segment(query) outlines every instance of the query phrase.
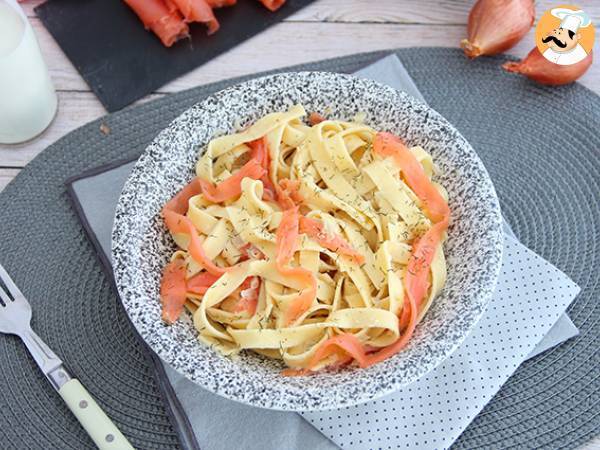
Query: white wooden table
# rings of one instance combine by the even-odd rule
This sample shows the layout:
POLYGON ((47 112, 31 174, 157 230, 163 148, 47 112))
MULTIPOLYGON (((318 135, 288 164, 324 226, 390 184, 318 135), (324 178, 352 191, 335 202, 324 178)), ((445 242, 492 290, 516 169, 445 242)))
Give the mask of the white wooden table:
MULTIPOLYGON (((468 12, 474 0, 318 0, 310 6, 293 15, 288 19, 204 65, 161 88, 141 101, 159 97, 174 92, 223 79, 270 69, 354 53, 385 49, 394 47, 433 46, 457 47, 460 40, 465 37, 468 12)), ((34 157, 50 144, 74 129, 105 114, 103 107, 35 15, 33 8, 44 0, 30 0, 23 3, 37 36, 59 96, 59 113, 51 125, 39 138, 21 145, 0 146, 0 190, 34 157)), ((596 63, 581 79, 582 83, 600 94, 600 64, 596 63)), ((578 5, 591 15, 594 23, 600 26, 600 3, 596 0, 578 0, 578 5)), ((534 46, 533 29, 510 53, 522 57, 534 46)), ((537 0, 537 18, 547 9, 561 3, 550 0, 537 0)))
MULTIPOLYGON (((145 101, 199 85, 223 79, 296 64, 355 53, 399 47, 430 46, 457 47, 460 40, 466 36, 467 17, 474 0, 318 0, 310 6, 300 11, 284 21, 197 69, 161 88, 140 101, 145 101)), ((35 31, 59 97, 59 110, 56 119, 40 137, 21 145, 0 145, 0 191, 36 155, 65 134, 107 113, 43 26, 32 9, 44 0, 28 0, 23 5, 35 31)), ((600 64, 595 63, 580 82, 600 95, 600 64)), ((596 0, 578 0, 577 4, 591 16, 593 22, 600 28, 600 3, 596 0)), ((534 27, 529 34, 508 53, 521 57, 525 56, 534 45, 534 27)), ((537 0, 535 17, 562 2, 547 0, 537 0)), ((584 448, 600 450, 600 439, 596 439, 584 448)))

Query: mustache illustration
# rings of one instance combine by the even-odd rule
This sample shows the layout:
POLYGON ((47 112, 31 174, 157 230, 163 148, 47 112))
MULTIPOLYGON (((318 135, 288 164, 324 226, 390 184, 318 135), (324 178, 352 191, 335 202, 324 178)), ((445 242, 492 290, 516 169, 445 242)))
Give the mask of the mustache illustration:
POLYGON ((567 44, 566 43, 561 41, 557 38, 554 36, 547 36, 547 37, 542 39, 542 42, 545 43, 552 41, 559 47, 561 48, 565 48, 567 44))

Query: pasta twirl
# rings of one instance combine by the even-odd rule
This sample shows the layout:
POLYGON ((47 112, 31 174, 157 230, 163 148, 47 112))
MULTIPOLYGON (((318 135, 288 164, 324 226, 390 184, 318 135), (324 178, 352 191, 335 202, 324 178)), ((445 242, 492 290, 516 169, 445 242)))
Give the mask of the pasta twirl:
POLYGON ((416 326, 444 286, 447 271, 442 247, 450 217, 444 188, 431 180, 436 168, 430 155, 422 147, 407 148, 398 137, 377 131, 361 123, 331 120, 311 114, 310 125, 303 121, 307 114, 300 104, 286 111, 268 114, 241 132, 212 139, 196 166, 197 177, 163 208, 163 217, 179 248, 164 271, 161 287, 164 320, 174 322, 186 305, 191 312, 200 340, 229 356, 245 349, 282 360, 295 376, 328 367, 355 362, 362 367, 370 366, 400 351, 409 340, 416 326))

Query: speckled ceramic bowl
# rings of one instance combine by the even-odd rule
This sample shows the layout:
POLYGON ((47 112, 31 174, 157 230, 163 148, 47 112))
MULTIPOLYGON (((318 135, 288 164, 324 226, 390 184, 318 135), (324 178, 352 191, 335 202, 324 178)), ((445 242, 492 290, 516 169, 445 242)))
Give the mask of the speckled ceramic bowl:
POLYGON ((500 208, 492 183, 482 163, 466 140, 439 114, 410 96, 375 82, 341 74, 308 72, 282 74, 256 79, 225 90, 190 108, 157 137, 140 158, 125 186, 118 205, 113 233, 113 260, 116 283, 126 311, 140 334, 160 357, 178 371, 204 388, 230 399, 264 408, 299 411, 341 408, 380 397, 412 382, 436 366, 458 346, 482 314, 493 292, 501 262, 502 241, 500 208), (367 369, 346 369, 337 373, 324 373, 309 377, 281 377, 282 365, 247 351, 235 360, 224 357, 198 342, 190 316, 186 314, 174 326, 165 326, 160 317, 159 286, 160 274, 175 246, 159 215, 162 205, 193 177, 193 169, 199 154, 211 138, 234 130, 236 124, 248 125, 269 112, 284 110, 294 103, 302 103, 308 111, 325 112, 332 118, 349 119, 359 112, 366 112, 366 122, 376 129, 391 131, 403 137, 411 145, 421 145, 431 153, 441 172, 437 179, 449 192, 452 221, 446 246, 448 277, 442 295, 435 301, 404 351, 385 361, 367 369))

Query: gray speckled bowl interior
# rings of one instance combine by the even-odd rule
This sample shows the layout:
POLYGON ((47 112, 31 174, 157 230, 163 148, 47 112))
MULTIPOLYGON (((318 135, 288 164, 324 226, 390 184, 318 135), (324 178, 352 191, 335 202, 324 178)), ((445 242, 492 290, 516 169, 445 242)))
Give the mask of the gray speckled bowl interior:
POLYGON ((494 289, 501 262, 502 241, 500 208, 492 183, 482 163, 466 140, 439 114, 410 96, 375 82, 346 75, 315 72, 281 74, 256 79, 217 93, 186 111, 155 139, 140 158, 123 190, 117 209, 113 238, 113 260, 116 283, 125 309, 140 334, 160 357, 178 371, 202 387, 225 397, 255 406, 273 409, 302 411, 340 408, 374 399, 412 382, 436 366, 457 347, 484 311, 494 289), (446 286, 417 328, 414 336, 404 351, 385 361, 367 369, 348 369, 335 373, 325 373, 307 377, 284 377, 280 375, 281 364, 246 351, 235 359, 224 357, 199 342, 189 314, 172 326, 165 326, 160 317, 159 285, 161 270, 175 248, 159 214, 161 207, 185 184, 191 180, 196 160, 211 138, 234 130, 235 126, 249 124, 270 112, 283 110, 295 103, 302 103, 308 111, 326 112, 329 118, 350 119, 358 112, 366 112, 366 123, 378 130, 390 131, 403 137, 409 145, 420 145, 430 152, 440 170, 437 180, 445 186, 449 193, 452 221, 446 246, 448 273, 446 286))

